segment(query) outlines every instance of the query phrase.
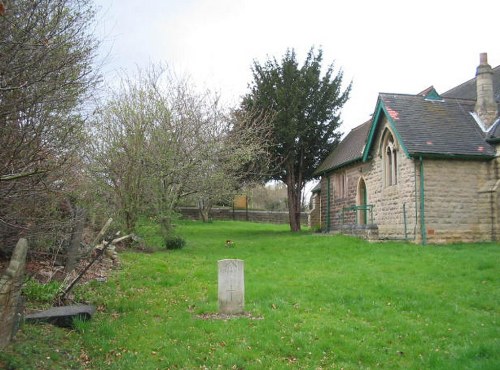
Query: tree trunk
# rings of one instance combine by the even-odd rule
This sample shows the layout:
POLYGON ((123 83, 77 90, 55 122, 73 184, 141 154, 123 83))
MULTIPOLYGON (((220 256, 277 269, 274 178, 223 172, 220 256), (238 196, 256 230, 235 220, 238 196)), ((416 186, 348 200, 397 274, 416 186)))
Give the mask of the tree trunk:
POLYGON ((200 216, 203 222, 205 223, 209 222, 209 219, 211 207, 211 202, 209 201, 205 201, 202 199, 201 198, 198 202, 198 208, 200 216))
POLYGON ((159 217, 161 233, 164 240, 165 241, 166 241, 172 236, 173 228, 172 221, 172 217, 164 214, 159 217))
POLYGON ((126 210, 125 211, 125 225, 127 232, 127 233, 131 233, 135 231, 136 217, 130 211, 126 210))
POLYGON ((288 205, 289 213, 289 220, 290 228, 292 232, 297 232, 301 230, 300 215, 300 211, 301 189, 298 184, 294 184, 292 176, 288 176, 286 180, 287 180, 288 205))
POLYGON ((199 209, 200 216, 202 220, 204 223, 208 223, 209 221, 209 210, 205 209, 206 208, 203 208, 199 209))
POLYGON ((84 228, 85 222, 85 211, 83 208, 76 206, 74 213, 74 224, 70 244, 67 251, 66 256, 65 272, 71 272, 76 266, 77 261, 80 256, 80 245, 84 228))

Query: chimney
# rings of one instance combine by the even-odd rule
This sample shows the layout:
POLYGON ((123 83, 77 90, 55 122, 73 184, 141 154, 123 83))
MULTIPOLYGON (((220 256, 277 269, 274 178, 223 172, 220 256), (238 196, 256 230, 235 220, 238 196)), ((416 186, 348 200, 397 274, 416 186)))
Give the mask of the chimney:
POLYGON ((494 97, 493 82, 493 72, 491 67, 487 61, 487 53, 480 53, 480 63, 476 71, 476 80, 477 98, 475 107, 475 111, 487 129, 489 129, 495 121, 498 115, 497 104, 494 97))

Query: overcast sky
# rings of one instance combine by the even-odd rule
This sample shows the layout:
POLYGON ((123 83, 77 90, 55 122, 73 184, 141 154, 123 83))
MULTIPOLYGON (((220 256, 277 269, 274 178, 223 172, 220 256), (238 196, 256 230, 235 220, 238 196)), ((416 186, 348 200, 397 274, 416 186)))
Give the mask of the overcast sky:
POLYGON ((246 91, 251 78, 252 60, 263 62, 269 57, 281 58, 287 48, 295 48, 300 63, 311 46, 321 47, 324 52, 324 67, 334 61, 336 70, 343 69, 345 83, 353 81, 351 97, 342 112, 343 125, 341 129, 344 133, 367 120, 374 109, 378 92, 417 93, 432 85, 441 93, 475 76, 480 52, 487 52, 490 65, 494 67, 500 64, 500 49, 497 35, 500 1, 486 0, 462 1, 421 0, 417 1, 394 0, 302 0, 109 0, 94 0, 99 9, 97 30, 102 40, 102 55, 106 55, 103 71, 108 82, 116 80, 117 72, 125 70, 131 72, 150 63, 166 62, 180 74, 187 75, 200 87, 207 87, 220 92, 226 101, 235 104, 246 91))

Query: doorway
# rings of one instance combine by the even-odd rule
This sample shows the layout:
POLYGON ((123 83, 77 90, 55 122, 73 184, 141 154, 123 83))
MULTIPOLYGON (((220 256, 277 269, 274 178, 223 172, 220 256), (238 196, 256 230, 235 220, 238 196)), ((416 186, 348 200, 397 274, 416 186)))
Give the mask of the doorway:
POLYGON ((357 198, 358 208, 358 212, 357 216, 358 224, 366 225, 367 223, 367 193, 366 184, 363 178, 362 177, 359 181, 358 186, 358 194, 357 198))

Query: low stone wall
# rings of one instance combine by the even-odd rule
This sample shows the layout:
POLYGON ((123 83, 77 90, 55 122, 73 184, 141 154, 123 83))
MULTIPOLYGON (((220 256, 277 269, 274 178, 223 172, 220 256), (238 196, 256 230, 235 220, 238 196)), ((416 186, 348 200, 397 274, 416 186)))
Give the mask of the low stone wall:
MULTIPOLYGON (((288 212, 267 211, 249 210, 233 210, 229 208, 212 208, 210 215, 210 219, 215 220, 226 220, 245 221, 265 223, 284 224, 289 224, 289 217, 288 212)), ((194 207, 182 207, 177 209, 184 219, 200 220, 198 208, 194 207)), ((308 225, 308 214, 302 211, 301 216, 301 225, 308 225)))
POLYGON ((374 241, 379 239, 379 234, 377 225, 373 224, 346 224, 341 226, 341 234, 348 235, 358 237, 370 241, 374 241))

